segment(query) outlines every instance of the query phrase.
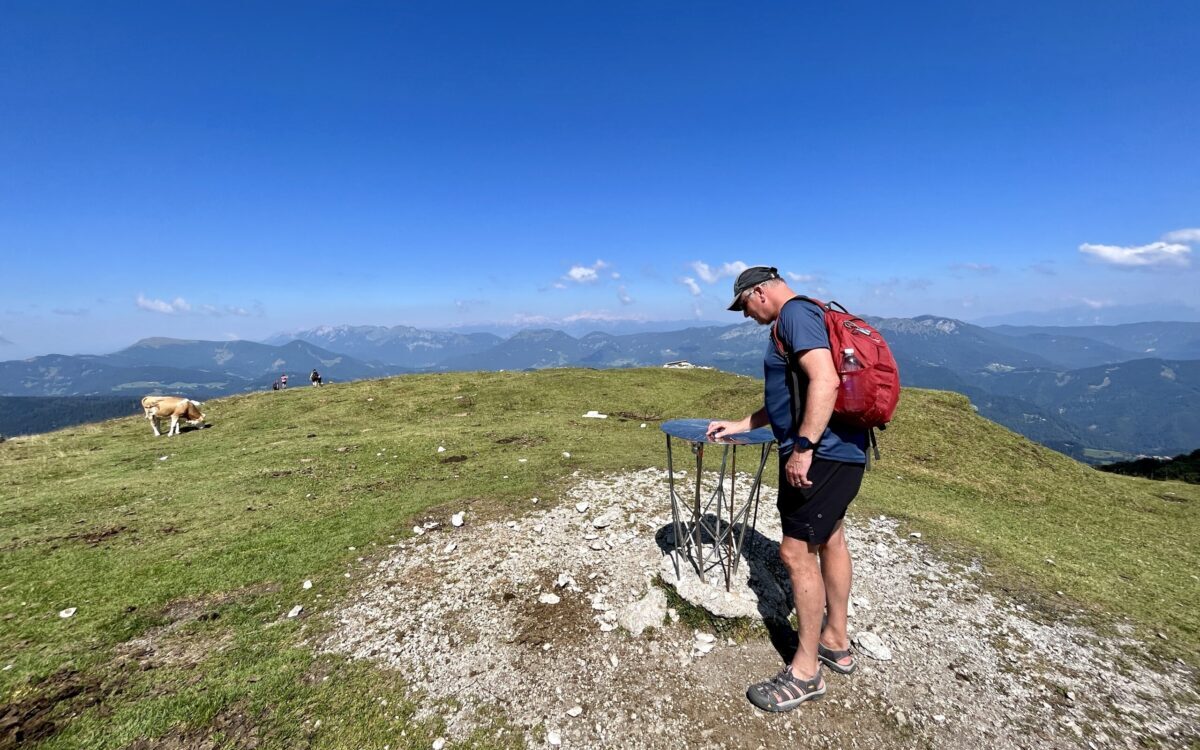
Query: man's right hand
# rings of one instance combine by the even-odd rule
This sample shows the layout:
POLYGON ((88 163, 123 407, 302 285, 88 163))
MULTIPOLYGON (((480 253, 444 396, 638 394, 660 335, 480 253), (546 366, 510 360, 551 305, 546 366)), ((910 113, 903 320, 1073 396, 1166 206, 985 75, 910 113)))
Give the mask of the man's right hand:
POLYGON ((740 422, 720 420, 716 420, 709 423, 706 433, 706 436, 711 439, 726 435, 736 434, 745 430, 738 429, 740 422))

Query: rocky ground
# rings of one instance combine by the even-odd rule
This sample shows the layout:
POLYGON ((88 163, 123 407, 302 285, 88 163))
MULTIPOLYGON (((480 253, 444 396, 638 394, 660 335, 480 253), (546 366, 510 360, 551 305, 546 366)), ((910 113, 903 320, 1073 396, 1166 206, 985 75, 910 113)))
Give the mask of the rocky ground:
MULTIPOLYGON (((502 718, 523 733, 530 747, 627 748, 769 748, 785 746, 853 748, 1102 748, 1193 747, 1200 742, 1200 703, 1195 672, 1181 662, 1161 663, 1118 622, 1115 635, 1103 635, 1079 621, 1016 602, 990 591, 986 570, 938 558, 915 532, 897 534, 898 522, 884 517, 851 519, 846 528, 856 565, 850 635, 880 659, 859 655, 860 670, 848 678, 826 671, 827 697, 783 715, 762 714, 745 700, 745 687, 780 670, 789 639, 779 628, 741 627, 736 640, 686 626, 667 607, 659 580, 671 512, 665 472, 650 469, 618 476, 578 480, 561 503, 549 509, 530 500, 529 513, 511 520, 476 524, 468 508, 459 518, 429 519, 418 536, 395 545, 352 600, 333 613, 338 622, 322 650, 375 661, 404 674, 430 713, 444 717, 450 741, 502 718)), ((749 567, 760 577, 777 574, 779 527, 771 490, 765 490, 749 567)))

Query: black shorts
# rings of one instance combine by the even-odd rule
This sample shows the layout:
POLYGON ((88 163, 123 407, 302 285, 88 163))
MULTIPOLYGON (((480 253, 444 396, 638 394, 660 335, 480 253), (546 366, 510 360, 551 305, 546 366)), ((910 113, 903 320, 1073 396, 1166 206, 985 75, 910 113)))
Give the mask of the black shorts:
POLYGON ((816 544, 827 543, 837 522, 843 518, 850 503, 858 493, 865 469, 865 465, 815 458, 807 475, 813 486, 805 488, 797 488, 788 483, 785 473, 785 465, 789 456, 780 455, 778 504, 784 536, 816 544))

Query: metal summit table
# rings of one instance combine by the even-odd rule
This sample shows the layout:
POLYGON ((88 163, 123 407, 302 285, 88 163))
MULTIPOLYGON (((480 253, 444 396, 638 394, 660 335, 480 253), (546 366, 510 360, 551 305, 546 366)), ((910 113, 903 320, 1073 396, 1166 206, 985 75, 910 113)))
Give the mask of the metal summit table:
POLYGON ((706 580, 710 571, 720 567, 728 591, 738 567, 747 529, 756 525, 762 473, 775 439, 769 428, 760 428, 747 432, 715 438, 706 435, 709 419, 680 419, 664 422, 660 427, 666 435, 669 483, 671 498, 675 550, 683 555, 673 555, 676 577, 680 577, 679 556, 687 557, 701 580, 706 580), (685 490, 690 497, 684 498, 677 492, 672 445, 672 438, 686 441, 695 457, 695 474, 694 491, 685 490), (752 482, 740 506, 735 491, 737 448, 758 448, 759 458, 752 482), (702 502, 704 454, 709 446, 721 447, 721 461, 715 484, 702 502), (729 490, 724 491, 727 472, 729 490))

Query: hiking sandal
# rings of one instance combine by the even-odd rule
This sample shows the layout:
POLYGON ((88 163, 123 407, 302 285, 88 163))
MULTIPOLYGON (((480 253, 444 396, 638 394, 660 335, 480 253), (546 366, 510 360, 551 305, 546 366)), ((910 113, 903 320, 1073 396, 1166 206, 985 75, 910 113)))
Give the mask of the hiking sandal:
POLYGON ((851 656, 851 649, 841 650, 835 650, 818 643, 818 659, 832 670, 840 674, 847 675, 852 674, 857 668, 857 662, 854 658, 848 665, 839 663, 841 659, 851 656))
POLYGON ((747 691, 747 698, 756 707, 769 712, 781 712, 790 711, 806 701, 819 699, 827 692, 819 667, 814 677, 808 680, 799 679, 793 675, 789 665, 773 678, 750 686, 747 691))

